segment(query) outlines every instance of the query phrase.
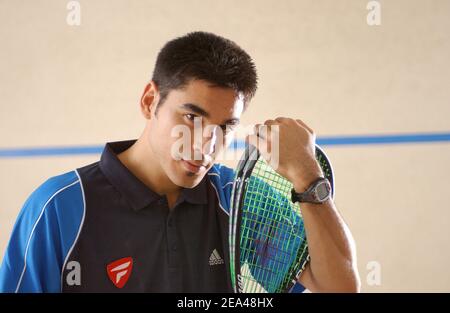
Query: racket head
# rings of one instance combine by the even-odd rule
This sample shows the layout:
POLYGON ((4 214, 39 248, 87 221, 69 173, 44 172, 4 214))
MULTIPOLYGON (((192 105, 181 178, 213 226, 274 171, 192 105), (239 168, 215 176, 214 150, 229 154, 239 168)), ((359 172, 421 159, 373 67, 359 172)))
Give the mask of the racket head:
POLYGON ((327 178, 330 183, 331 187, 331 198, 334 199, 335 191, 335 178, 333 168, 331 163, 328 157, 320 146, 316 145, 315 148, 315 156, 321 168, 325 178, 327 178))
MULTIPOLYGON (((248 144, 236 170, 236 175, 233 187, 230 214, 229 240, 230 244, 230 269, 232 284, 235 292, 286 292, 291 289, 309 261, 309 256, 305 231, 299 205, 290 201, 290 192, 292 184, 273 170, 262 158, 254 146, 248 144), (268 198, 276 199, 267 207, 268 198), (258 205, 263 207, 267 209, 258 209, 258 205), (269 173, 271 178, 264 177, 269 173)), ((316 158, 322 169, 324 176, 328 178, 332 187, 332 197, 334 197, 334 176, 330 161, 321 148, 316 146, 316 158)))

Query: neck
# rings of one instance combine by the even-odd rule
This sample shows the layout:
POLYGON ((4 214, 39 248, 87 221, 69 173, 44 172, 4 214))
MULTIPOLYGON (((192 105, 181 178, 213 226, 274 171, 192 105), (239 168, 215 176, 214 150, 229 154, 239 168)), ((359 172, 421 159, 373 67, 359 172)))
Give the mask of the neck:
POLYGON ((160 195, 166 195, 170 207, 172 207, 176 201, 181 190, 181 188, 173 183, 167 176, 159 164, 158 160, 151 148, 148 142, 148 136, 145 129, 143 133, 140 137, 132 146, 118 155, 119 160, 142 182, 153 191, 160 195))

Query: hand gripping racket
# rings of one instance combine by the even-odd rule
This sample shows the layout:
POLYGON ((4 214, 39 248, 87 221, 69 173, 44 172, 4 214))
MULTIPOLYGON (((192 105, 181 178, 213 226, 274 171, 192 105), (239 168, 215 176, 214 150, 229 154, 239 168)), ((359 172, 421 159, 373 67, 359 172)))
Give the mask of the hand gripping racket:
MULTIPOLYGON (((248 145, 236 169, 231 198, 229 233, 230 263, 231 282, 235 292, 256 293, 267 292, 271 293, 288 292, 293 286, 304 269, 309 259, 308 247, 304 225, 299 204, 291 202, 292 183, 277 173, 268 164, 253 145, 248 145)), ((334 199, 334 180, 332 166, 324 152, 316 145, 315 155, 322 169, 324 176, 329 180, 332 187, 332 195, 334 199)))

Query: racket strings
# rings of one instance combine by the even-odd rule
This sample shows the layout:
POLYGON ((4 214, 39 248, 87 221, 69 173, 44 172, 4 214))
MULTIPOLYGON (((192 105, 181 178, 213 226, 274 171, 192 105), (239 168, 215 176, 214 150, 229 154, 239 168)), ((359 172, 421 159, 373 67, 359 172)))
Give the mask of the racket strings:
POLYGON ((273 170, 266 162, 261 159, 256 163, 251 176, 248 181, 242 211, 240 246, 241 284, 245 292, 279 292, 290 283, 290 278, 300 270, 296 258, 307 259, 307 251, 306 238, 299 206, 289 201, 292 184, 273 170))

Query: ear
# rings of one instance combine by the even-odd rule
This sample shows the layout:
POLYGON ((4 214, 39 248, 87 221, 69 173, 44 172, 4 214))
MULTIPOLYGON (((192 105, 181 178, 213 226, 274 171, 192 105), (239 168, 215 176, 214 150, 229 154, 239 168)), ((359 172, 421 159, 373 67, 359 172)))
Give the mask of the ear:
POLYGON ((140 105, 141 111, 143 115, 146 119, 150 119, 153 115, 157 105, 159 101, 159 95, 158 88, 154 81, 150 81, 146 86, 143 93, 141 97, 140 105))

